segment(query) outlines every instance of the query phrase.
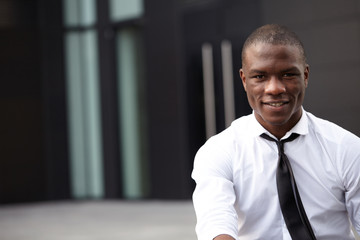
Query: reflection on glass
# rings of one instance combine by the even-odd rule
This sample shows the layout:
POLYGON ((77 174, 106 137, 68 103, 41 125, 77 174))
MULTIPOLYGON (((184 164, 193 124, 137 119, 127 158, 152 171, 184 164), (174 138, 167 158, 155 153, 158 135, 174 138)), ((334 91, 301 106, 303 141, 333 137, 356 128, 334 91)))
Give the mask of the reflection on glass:
POLYGON ((96 20, 96 15, 95 0, 63 0, 64 16, 65 26, 69 27, 82 26, 87 26, 95 24, 96 20))
POLYGON ((98 72, 97 37, 95 30, 89 30, 82 32, 69 32, 66 36, 66 64, 69 119, 70 150, 72 187, 73 198, 84 198, 88 197, 95 198, 100 198, 103 196, 102 153, 101 128, 100 116, 98 72))
POLYGON ((141 0, 110 0, 110 5, 109 3, 111 19, 113 21, 118 21, 130 19, 134 18, 139 17, 143 14, 143 1, 141 0))
POLYGON ((121 118, 120 133, 122 145, 121 147, 123 186, 124 191, 123 193, 125 198, 141 198, 145 196, 147 192, 147 171, 145 158, 146 158, 144 145, 145 139, 143 128, 142 107, 141 95, 143 67, 142 66, 141 44, 139 42, 139 37, 136 29, 124 29, 119 31, 117 39, 118 53, 118 77, 119 109, 121 118))

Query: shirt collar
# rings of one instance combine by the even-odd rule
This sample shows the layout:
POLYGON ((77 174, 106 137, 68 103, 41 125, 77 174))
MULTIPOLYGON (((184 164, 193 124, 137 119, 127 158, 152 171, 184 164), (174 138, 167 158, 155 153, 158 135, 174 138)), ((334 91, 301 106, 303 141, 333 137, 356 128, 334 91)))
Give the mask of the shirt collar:
MULTIPOLYGON (((288 138, 292 133, 296 133, 300 135, 304 135, 308 134, 308 119, 306 111, 302 108, 302 115, 300 119, 296 125, 289 131, 288 131, 282 139, 288 138)), ((276 139, 276 137, 274 136, 268 131, 256 120, 254 112, 254 110, 251 117, 253 118, 252 125, 250 129, 252 129, 252 134, 255 136, 259 136, 264 133, 265 133, 276 139)))

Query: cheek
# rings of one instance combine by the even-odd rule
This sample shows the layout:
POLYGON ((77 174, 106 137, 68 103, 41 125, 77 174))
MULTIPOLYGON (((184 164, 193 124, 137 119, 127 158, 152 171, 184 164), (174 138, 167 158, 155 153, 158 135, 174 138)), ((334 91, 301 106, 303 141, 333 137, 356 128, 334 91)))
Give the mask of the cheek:
POLYGON ((248 89, 247 93, 246 91, 248 102, 252 109, 257 109, 260 103, 260 102, 259 98, 260 100, 259 94, 258 94, 252 90, 255 90, 253 89, 248 89))
POLYGON ((259 84, 254 84, 252 85, 248 85, 248 89, 247 92, 248 96, 251 96, 251 98, 256 99, 260 98, 262 94, 263 90, 263 86, 259 84))
POLYGON ((301 97, 302 99, 305 93, 305 85, 300 83, 296 84, 287 86, 287 91, 293 95, 295 97, 300 99, 301 97))
POLYGON ((301 105, 304 99, 305 93, 305 91, 300 91, 298 95, 298 101, 300 105, 301 105))
POLYGON ((300 87, 299 85, 299 90, 297 91, 299 91, 298 95, 300 95, 298 96, 303 98, 305 94, 305 90, 306 86, 305 85, 301 85, 300 87))

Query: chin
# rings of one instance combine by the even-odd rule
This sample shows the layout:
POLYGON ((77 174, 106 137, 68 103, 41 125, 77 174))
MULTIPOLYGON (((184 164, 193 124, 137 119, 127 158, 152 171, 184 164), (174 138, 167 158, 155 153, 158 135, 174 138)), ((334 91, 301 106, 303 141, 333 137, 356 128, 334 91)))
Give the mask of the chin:
POLYGON ((286 124, 288 122, 286 121, 267 121, 267 123, 272 125, 275 126, 282 126, 286 124))
POLYGON ((283 117, 279 118, 275 117, 269 117, 267 118, 263 118, 264 121, 268 124, 275 126, 280 126, 284 125, 289 122, 289 118, 285 118, 283 117))

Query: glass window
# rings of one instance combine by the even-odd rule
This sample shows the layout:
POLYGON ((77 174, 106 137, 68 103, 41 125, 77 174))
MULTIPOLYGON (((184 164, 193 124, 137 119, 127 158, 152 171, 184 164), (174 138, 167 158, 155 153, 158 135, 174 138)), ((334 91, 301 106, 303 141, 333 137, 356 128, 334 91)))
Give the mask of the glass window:
POLYGON ((142 0, 110 0, 110 10, 111 20, 114 21, 120 21, 134 18, 139 17, 143 14, 143 4, 142 0))
POLYGON ((66 60, 68 108, 69 123, 71 171, 73 197, 78 198, 83 198, 87 197, 96 198, 103 198, 102 153, 101 126, 100 117, 99 90, 97 44, 97 35, 95 30, 89 30, 76 32, 68 32, 66 35, 66 60))
MULTIPOLYGON (((96 17, 96 0, 63 0, 64 8, 64 23, 67 30, 65 34, 67 93, 68 97, 71 177, 73 197, 78 198, 99 198, 104 197, 104 188, 101 119, 99 69, 96 17)), ((130 28, 125 28, 117 31, 116 39, 117 55, 117 73, 119 114, 121 118, 119 124, 121 143, 120 147, 122 170, 121 174, 125 198, 141 198, 147 196, 148 188, 148 169, 146 164, 145 129, 143 95, 143 63, 141 37, 138 29, 130 28)), ((143 14, 142 0, 109 0, 110 7, 109 12, 112 22, 135 18, 143 14)))
POLYGON ((118 58, 118 78, 119 110, 121 118, 120 123, 121 148, 123 187, 124 191, 123 193, 125 198, 141 198, 146 196, 148 191, 147 167, 146 160, 145 134, 144 105, 142 99, 144 95, 142 90, 144 86, 143 76, 144 70, 142 62, 143 58, 140 37, 137 29, 127 28, 119 31, 117 36, 118 58))
POLYGON ((96 13, 95 0, 63 0, 65 26, 69 27, 84 26, 88 26, 92 25, 96 23, 96 13))

